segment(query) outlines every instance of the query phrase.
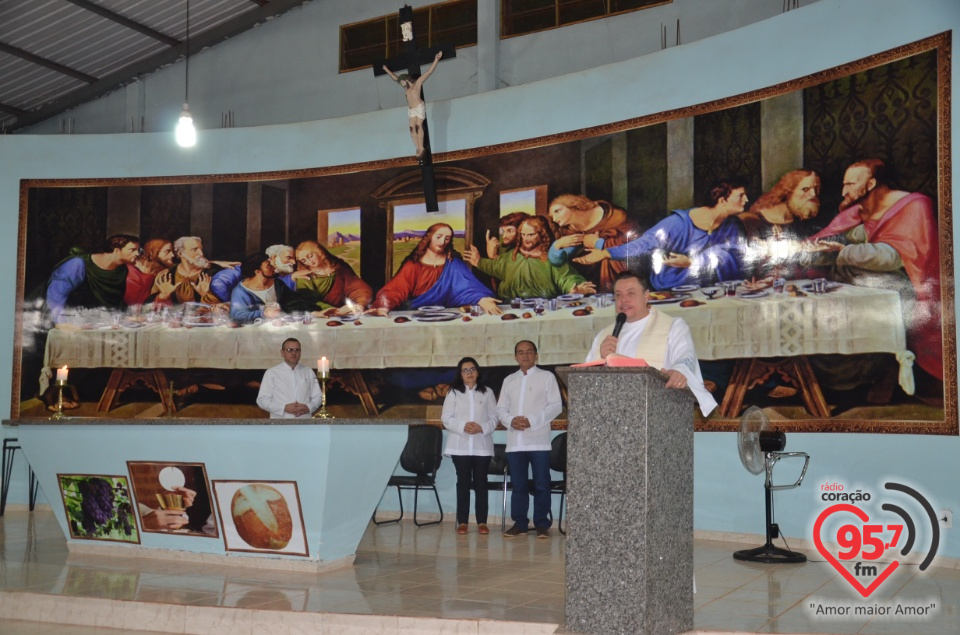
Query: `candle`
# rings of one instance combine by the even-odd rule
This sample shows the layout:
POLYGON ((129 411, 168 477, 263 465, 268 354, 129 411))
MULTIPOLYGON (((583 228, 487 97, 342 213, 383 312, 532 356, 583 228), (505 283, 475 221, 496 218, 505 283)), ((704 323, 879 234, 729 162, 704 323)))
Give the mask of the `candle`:
POLYGON ((318 362, 318 368, 322 376, 327 376, 329 372, 329 368, 330 366, 328 358, 324 356, 318 362))
POLYGON ((56 381, 61 382, 66 382, 68 377, 68 368, 65 364, 65 366, 57 370, 56 381))

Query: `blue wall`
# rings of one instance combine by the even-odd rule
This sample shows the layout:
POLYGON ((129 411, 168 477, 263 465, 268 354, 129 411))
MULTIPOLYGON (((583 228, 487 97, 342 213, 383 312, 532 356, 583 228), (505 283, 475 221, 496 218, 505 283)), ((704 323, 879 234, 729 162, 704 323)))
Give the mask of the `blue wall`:
MULTIPOLYGON (((759 89, 904 45, 960 26, 960 4, 954 0, 822 0, 813 5, 701 41, 582 72, 482 94, 429 104, 435 152, 499 144, 653 114, 759 89)), ((103 178, 252 172, 319 167, 407 156, 409 140, 398 121, 404 119, 397 109, 305 123, 200 132, 197 148, 185 151, 175 146, 171 134, 59 136, 0 136, 0 268, 15 272, 20 178, 103 178)), ((885 435, 791 434, 789 449, 807 451, 813 459, 805 488, 777 495, 778 520, 788 537, 809 537, 820 483, 833 480, 875 489, 884 478, 913 483, 933 499, 934 507, 960 510, 960 438, 885 435)), ((701 530, 758 533, 763 529, 762 481, 741 468, 732 434, 702 433, 696 434, 695 527, 701 530)), ((9 299, 0 310, 0 340, 8 343, 0 352, 0 412, 9 412, 16 286, 13 275, 0 278, 0 296, 9 299)), ((453 466, 446 462, 443 473, 445 503, 453 509, 453 466)), ((940 553, 960 558, 960 547, 947 530, 940 553)), ((955 112, 951 118, 953 144, 960 129, 955 112)), ((25 487, 15 486, 15 502, 25 501, 25 487)), ((956 63, 951 77, 954 88, 960 85, 956 63)), ((960 183, 953 163, 953 183, 960 183)))

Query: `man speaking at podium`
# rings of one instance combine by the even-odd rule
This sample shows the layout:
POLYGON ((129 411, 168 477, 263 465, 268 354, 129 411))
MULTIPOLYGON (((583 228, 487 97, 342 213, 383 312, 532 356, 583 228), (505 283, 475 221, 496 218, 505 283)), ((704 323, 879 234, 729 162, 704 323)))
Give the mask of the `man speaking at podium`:
POLYGON ((614 284, 615 307, 618 314, 616 323, 600 331, 595 338, 592 347, 587 356, 586 362, 624 357, 645 360, 649 366, 661 369, 668 377, 666 388, 689 388, 697 399, 702 413, 706 417, 718 404, 704 385, 689 328, 682 318, 669 316, 653 308, 648 308, 649 294, 649 283, 639 274, 632 271, 623 271, 616 276, 614 284))

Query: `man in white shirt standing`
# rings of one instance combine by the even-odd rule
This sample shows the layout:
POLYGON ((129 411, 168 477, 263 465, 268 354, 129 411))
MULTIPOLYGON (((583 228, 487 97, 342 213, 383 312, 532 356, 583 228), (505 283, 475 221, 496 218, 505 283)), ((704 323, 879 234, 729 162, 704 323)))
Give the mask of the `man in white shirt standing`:
POLYGON ((551 502, 550 485, 551 422, 563 409, 557 378, 550 372, 537 367, 538 352, 534 342, 524 340, 515 344, 515 357, 520 369, 506 378, 503 383, 497 408, 498 420, 508 428, 506 454, 513 491, 511 498, 511 516, 515 524, 504 533, 507 538, 529 533, 529 507, 528 470, 532 471, 534 487, 534 524, 538 538, 548 538, 551 521, 549 515, 551 502))
POLYGON ((302 352, 301 343, 294 338, 287 338, 280 347, 283 362, 269 369, 265 372, 257 399, 257 406, 270 413, 270 418, 307 418, 321 405, 321 393, 316 375, 310 368, 299 365, 302 352))
POLYGON ((617 275, 614 284, 616 312, 625 314, 626 320, 617 338, 613 334, 614 326, 607 327, 598 333, 586 358, 587 362, 619 356, 643 359, 652 367, 661 369, 668 377, 666 388, 689 388, 697 399, 702 413, 706 418, 717 405, 715 399, 705 388, 689 328, 683 319, 671 317, 649 306, 649 284, 641 275, 631 271, 624 271, 617 275))

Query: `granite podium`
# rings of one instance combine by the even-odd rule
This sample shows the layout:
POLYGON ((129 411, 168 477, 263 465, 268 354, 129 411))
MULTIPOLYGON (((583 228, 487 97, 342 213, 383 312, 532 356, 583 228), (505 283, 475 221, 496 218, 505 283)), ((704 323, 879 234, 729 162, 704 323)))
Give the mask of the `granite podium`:
POLYGON ((653 368, 574 367, 557 369, 569 391, 568 463, 567 467, 569 523, 566 547, 566 632, 598 634, 630 633, 668 634, 693 630, 693 482, 694 396, 687 390, 666 389, 664 375, 653 368))

